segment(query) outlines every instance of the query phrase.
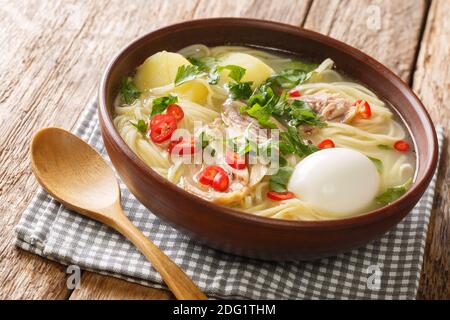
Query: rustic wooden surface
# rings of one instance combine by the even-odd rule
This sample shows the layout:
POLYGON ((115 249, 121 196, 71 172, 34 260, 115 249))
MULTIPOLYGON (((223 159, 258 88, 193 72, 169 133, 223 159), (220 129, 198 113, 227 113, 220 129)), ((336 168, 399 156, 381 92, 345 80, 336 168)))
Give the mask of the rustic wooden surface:
MULTIPOLYGON (((413 87, 427 107, 435 123, 440 123, 444 125, 446 137, 450 137, 450 107, 448 103, 450 99, 450 65, 449 61, 450 53, 450 24, 448 20, 450 9, 450 1, 434 1, 431 5, 424 37, 421 44, 421 48, 414 77, 413 87)), ((446 138, 443 150, 436 190, 436 195, 429 227, 426 250, 418 295, 418 298, 445 298, 450 299, 450 287, 449 283, 450 277, 450 146, 446 138)))
MULTIPOLYGON (((118 49, 137 36, 171 23, 198 18, 222 16, 243 16, 274 20, 312 29, 344 41, 361 49, 384 63, 411 84, 424 101, 436 123, 444 123, 448 136, 450 109, 445 103, 449 99, 450 79, 449 45, 450 27, 447 17, 450 10, 450 1, 442 0, 412 0, 303 0, 281 1, 257 0, 250 1, 230 0, 209 0, 136 1, 124 3, 119 0, 83 1, 49 0, 16 1, 0 0, 0 53, 0 227, 2 234, 0 241, 0 299, 172 299, 170 292, 145 287, 90 272, 83 272, 80 289, 67 290, 65 268, 57 264, 17 249, 13 245, 13 229, 38 186, 30 172, 27 152, 31 135, 39 128, 51 125, 72 128, 86 104, 96 91, 100 74, 108 60, 118 49)), ((449 299, 449 196, 449 147, 446 143, 428 237, 418 297, 449 299)))

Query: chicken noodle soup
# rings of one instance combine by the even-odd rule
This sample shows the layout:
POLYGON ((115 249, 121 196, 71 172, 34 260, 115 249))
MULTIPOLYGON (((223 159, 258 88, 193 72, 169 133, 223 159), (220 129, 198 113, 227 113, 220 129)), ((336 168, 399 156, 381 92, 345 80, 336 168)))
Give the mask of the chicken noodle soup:
POLYGON ((389 105, 381 100, 370 90, 338 72, 331 58, 316 64, 248 47, 222 46, 212 48, 202 45, 193 45, 176 52, 159 52, 149 57, 133 74, 123 78, 122 85, 115 101, 114 124, 130 148, 147 164, 161 175, 185 190, 206 200, 261 216, 281 219, 302 220, 321 220, 343 218, 364 213, 394 201, 405 193, 412 183, 415 171, 415 157, 408 131, 389 105))

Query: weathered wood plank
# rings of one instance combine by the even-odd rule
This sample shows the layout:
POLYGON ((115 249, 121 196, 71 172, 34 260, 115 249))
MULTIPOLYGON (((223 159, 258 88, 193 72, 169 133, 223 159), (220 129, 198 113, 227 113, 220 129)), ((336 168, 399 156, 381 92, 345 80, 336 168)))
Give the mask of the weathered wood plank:
MULTIPOLYGON (((37 187, 28 165, 27 152, 30 136, 40 127, 54 125, 71 128, 87 102, 95 92, 99 75, 107 61, 120 47, 133 38, 157 27, 188 19, 217 16, 246 16, 280 21, 301 26, 311 0, 273 1, 196 0, 176 1, 152 1, 151 5, 145 0, 129 2, 125 7, 122 1, 40 1, 14 2, 0 0, 1 52, 0 61, 0 227, 3 233, 0 242, 0 298, 40 299, 66 298, 70 293, 65 286, 65 269, 56 264, 15 249, 12 245, 13 228, 37 187)), ((410 76, 426 0, 406 1, 370 0, 314 0, 306 27, 328 34, 360 48, 386 64, 408 81, 410 76), (377 9, 370 4, 378 5, 381 11, 381 30, 373 29, 377 9)), ((448 297, 449 293, 443 289, 434 294, 433 288, 445 285, 448 274, 448 251, 444 248, 448 242, 448 197, 442 196, 436 219, 430 252, 426 258, 421 293, 423 297, 448 297), (433 268, 427 268, 427 261, 437 261, 433 268)), ((170 298, 169 292, 139 286, 116 279, 86 272, 81 279, 81 288, 73 292, 71 299, 143 298, 147 299, 170 298)), ((423 83, 433 74, 426 69, 432 64, 437 70, 440 61, 422 53, 423 83)), ((427 29, 430 52, 439 44, 432 39, 437 32, 444 40, 449 38, 448 31, 436 31, 434 26, 427 29)), ((433 11, 442 25, 449 4, 433 5, 433 11)), ((442 195, 448 194, 448 160, 445 164, 446 180, 440 179, 438 192, 442 195)), ((431 93, 420 93, 431 98, 441 83, 436 81, 427 83, 431 93)), ((448 107, 445 113, 438 109, 431 111, 436 119, 448 119, 448 107)), ((415 87, 422 86, 420 80, 414 80, 415 87)), ((448 92, 448 77, 445 85, 448 92)), ((436 101, 445 101, 443 96, 436 101)))
POLYGON ((418 60, 417 69, 414 76, 413 87, 428 109, 435 123, 444 125, 447 141, 444 145, 436 191, 436 197, 429 228, 427 243, 419 289, 418 298, 425 299, 450 299, 450 245, 450 147, 448 140, 450 133, 450 108, 447 104, 450 100, 450 25, 448 19, 448 15, 450 11, 450 1, 442 0, 433 0, 430 10, 418 60))
POLYGON ((307 12, 313 0, 295 0, 283 1, 261 0, 249 0, 245 1, 229 0, 201 0, 194 13, 194 18, 229 17, 242 17, 253 18, 277 21, 299 26, 303 25, 307 12))
MULTIPOLYGON (((273 20, 288 23, 295 25, 302 25, 307 11, 311 2, 298 0, 292 1, 275 2, 268 0, 251 1, 219 0, 201 0, 196 4, 192 14, 192 18, 200 18, 222 16, 234 16, 249 17, 273 20)), ((70 299, 169 299, 174 297, 166 291, 149 288, 126 282, 122 280, 106 277, 91 273, 87 273, 87 275, 82 277, 81 283, 81 287, 73 292, 70 299)))
POLYGON ((174 299, 174 297, 169 291, 152 288, 136 284, 115 278, 105 276, 89 272, 85 272, 81 280, 80 289, 75 289, 69 298, 72 300, 90 300, 94 299, 96 300, 100 299, 109 300, 109 299, 116 300, 121 300, 125 299, 132 300, 163 300, 174 299))
POLYGON ((197 1, 186 1, 181 7, 176 0, 148 2, 144 0, 130 2, 125 5, 120 0, 108 1, 8 1, 0 1, 0 49, 2 53, 0 57, 0 202, 0 227, 2 234, 0 241, 0 298, 19 298, 23 299, 42 298, 65 298, 69 293, 65 286, 65 274, 58 265, 19 251, 13 245, 13 228, 36 189, 36 183, 31 174, 27 152, 31 135, 40 128, 51 125, 72 128, 87 102, 95 95, 100 74, 108 61, 120 48, 132 39, 156 27, 191 18, 197 1))
POLYGON ((422 21, 424 17, 426 6, 425 0, 398 0, 394 1, 386 0, 314 0, 306 21, 305 27, 328 35, 358 48, 383 63, 390 68, 406 81, 410 78, 419 40, 422 21))
MULTIPOLYGON (((154 1, 151 5, 145 0, 130 2, 125 7, 121 1, 95 1, 69 2, 60 0, 44 2, 43 1, 15 2, 1 1, 0 22, 3 31, 1 35, 0 80, 0 143, 1 147, 0 164, 2 171, 0 179, 0 225, 4 235, 0 241, 0 250, 2 257, 0 264, 0 282, 2 286, 1 297, 34 298, 65 298, 69 293, 65 285, 65 273, 59 266, 15 249, 12 245, 13 228, 36 189, 36 183, 31 174, 27 154, 29 141, 33 132, 42 127, 51 125, 72 128, 83 108, 96 91, 99 75, 110 57, 121 47, 133 38, 160 26, 197 17, 220 15, 231 16, 250 16, 276 20, 301 25, 310 1, 295 1, 291 3, 296 10, 287 15, 283 12, 284 6, 276 6, 268 0, 263 3, 230 1, 226 2, 184 1, 181 6, 179 1, 154 1), (39 275, 34 271, 42 269, 46 271, 39 275)), ((82 281, 87 287, 92 288, 90 281, 96 282, 93 274, 82 281)))

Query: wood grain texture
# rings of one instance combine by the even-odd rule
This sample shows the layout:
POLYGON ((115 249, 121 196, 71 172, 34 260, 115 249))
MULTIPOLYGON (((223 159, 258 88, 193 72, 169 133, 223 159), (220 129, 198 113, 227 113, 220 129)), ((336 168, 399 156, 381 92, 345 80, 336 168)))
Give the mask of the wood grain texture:
POLYGON ((41 127, 52 126, 72 128, 87 103, 95 95, 100 74, 109 59, 124 45, 132 39, 157 27, 191 18, 197 1, 186 1, 183 6, 176 5, 177 1, 158 1, 149 6, 147 1, 133 1, 124 6, 122 1, 67 1, 63 0, 41 1, 6 1, 0 1, 1 50, 0 61, 0 213, 0 227, 2 234, 0 241, 0 297, 29 299, 38 298, 65 298, 69 293, 65 286, 65 273, 55 264, 19 251, 13 245, 13 230, 22 212, 31 199, 37 185, 29 167, 28 150, 31 135, 41 127))
POLYGON ((244 17, 271 20, 287 23, 294 25, 302 26, 306 17, 307 11, 308 11, 313 0, 296 0, 284 1, 262 0, 249 0, 245 1, 231 0, 201 0, 195 10, 192 18, 231 17, 244 17))
MULTIPOLYGON (((27 152, 31 136, 37 129, 51 125, 72 128, 86 104, 96 92, 99 76, 108 60, 128 41, 155 28, 179 21, 214 16, 246 16, 281 21, 300 26, 306 21, 306 27, 332 36, 356 46, 389 66, 407 81, 411 77, 425 6, 425 0, 314 0, 307 18, 311 0, 279 1, 258 0, 246 1, 231 0, 151 1, 142 0, 127 2, 126 6, 119 0, 80 1, 50 0, 11 1, 0 0, 0 79, 0 226, 2 233, 0 240, 0 298, 43 299, 63 299, 70 295, 65 284, 65 267, 16 249, 13 245, 13 228, 35 191, 37 185, 29 167, 27 152), (381 12, 381 30, 367 28, 368 19, 374 14, 372 4, 379 5, 381 12)), ((423 44, 418 68, 413 85, 425 101, 435 119, 448 125, 449 109, 442 103, 448 96, 448 48, 449 30, 445 14, 449 12, 448 0, 434 0, 423 44)), ((448 257, 449 210, 448 189, 449 173, 448 154, 441 165, 441 177, 438 183, 438 195, 430 230, 419 296, 425 298, 450 298, 447 285, 449 264, 448 257)), ((172 297, 165 291, 149 288, 88 272, 82 276, 81 287, 72 293, 71 299, 155 299, 172 297)), ((369 20, 369 26, 373 26, 373 20, 369 20)))
POLYGON ((425 13, 426 4, 425 0, 397 0, 393 1, 385 0, 314 0, 304 26, 347 43, 365 52, 381 62, 391 69, 407 82, 410 78, 419 40, 421 26, 425 13))
MULTIPOLYGON (((429 110, 435 124, 443 124, 446 138, 450 137, 450 108, 448 104, 450 100, 450 65, 449 61, 450 53, 450 24, 448 18, 450 10, 450 1, 438 0, 432 2, 418 60, 417 67, 414 77, 413 87, 429 110)), ((421 279, 418 295, 420 299, 450 299, 450 171, 450 145, 446 139, 443 149, 436 190, 436 196, 430 223, 421 279)))

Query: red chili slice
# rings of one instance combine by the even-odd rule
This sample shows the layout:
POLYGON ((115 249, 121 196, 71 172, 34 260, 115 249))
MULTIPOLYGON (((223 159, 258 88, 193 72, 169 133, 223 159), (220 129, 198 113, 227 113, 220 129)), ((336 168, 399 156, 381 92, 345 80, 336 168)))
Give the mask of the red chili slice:
POLYGON ((406 152, 410 150, 410 147, 409 143, 403 140, 398 140, 400 141, 395 142, 394 147, 397 151, 404 152, 406 152))
POLYGON ((366 119, 370 118, 372 114, 371 109, 371 108, 368 102, 364 100, 357 100, 354 104, 355 107, 356 105, 356 114, 362 118, 366 119))
POLYGON ((193 137, 188 141, 190 142, 183 142, 183 137, 180 137, 179 139, 171 141, 168 147, 167 151, 171 154, 176 146, 178 146, 177 149, 178 155, 181 156, 185 154, 193 154, 195 153, 195 149, 196 143, 195 138, 193 137))
POLYGON ((240 170, 244 169, 247 165, 245 156, 240 156, 239 154, 232 151, 227 151, 226 154, 226 160, 227 164, 231 166, 233 168, 240 170))
POLYGON ((184 114, 183 109, 177 104, 172 104, 168 106, 167 110, 167 114, 174 116, 177 122, 184 118, 184 114))
POLYGON ((294 194, 291 192, 285 192, 281 193, 273 191, 269 191, 268 193, 267 191, 267 197, 273 200, 277 201, 281 201, 290 199, 294 198, 294 194))
MULTIPOLYGON (((159 116, 155 122, 150 124, 150 136, 151 140, 155 143, 161 143, 168 140, 172 136, 173 132, 177 129, 176 121, 174 117, 170 115, 161 115, 165 118, 160 117, 159 116)), ((160 115, 156 115, 152 119, 152 120, 156 117, 160 115)))
POLYGON ((213 189, 219 192, 224 192, 228 189, 229 185, 229 178, 227 174, 223 171, 219 171, 215 176, 212 185, 213 189))
POLYGON ((290 97, 301 97, 302 95, 299 90, 294 89, 294 90, 289 91, 289 93, 288 93, 290 97))
POLYGON ((319 143, 317 147, 320 149, 334 148, 335 146, 334 142, 333 141, 329 139, 327 139, 323 140, 323 141, 319 143))
POLYGON ((179 144, 183 141, 183 137, 180 137, 180 138, 176 140, 172 140, 169 144, 167 150, 169 153, 170 154, 171 154, 175 146, 179 144))
POLYGON ((223 173, 226 175, 225 171, 221 167, 214 165, 210 165, 212 166, 207 166, 200 174, 198 178, 200 183, 206 185, 212 185, 215 177, 219 172, 223 173))
POLYGON ((159 114, 155 115, 151 118, 149 126, 150 129, 155 126, 162 122, 166 122, 174 120, 175 120, 176 123, 176 119, 171 115, 165 114, 159 114))

